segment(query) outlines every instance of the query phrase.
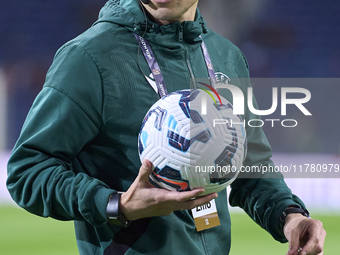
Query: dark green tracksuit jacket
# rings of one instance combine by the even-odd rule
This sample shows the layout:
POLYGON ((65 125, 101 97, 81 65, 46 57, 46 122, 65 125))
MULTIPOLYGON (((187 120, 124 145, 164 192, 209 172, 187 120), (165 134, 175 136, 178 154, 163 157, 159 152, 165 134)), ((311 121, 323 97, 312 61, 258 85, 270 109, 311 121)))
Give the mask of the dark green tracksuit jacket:
MULTIPOLYGON (((143 75, 149 76, 150 70, 142 54, 138 50, 138 44, 133 33, 141 35, 146 31, 144 37, 148 40, 163 73, 168 92, 189 88, 191 78, 209 78, 202 52, 200 34, 206 44, 216 73, 221 83, 228 75, 232 83, 242 89, 245 94, 248 86, 248 66, 241 52, 229 41, 208 29, 198 10, 195 22, 186 22, 160 26, 149 20, 145 27, 145 17, 136 0, 115 0, 107 2, 100 14, 100 18, 91 28, 59 49, 50 68, 43 88, 32 106, 9 161, 7 186, 14 200, 29 212, 45 217, 50 217, 61 220, 74 220, 78 247, 81 254, 153 254, 157 255, 176 254, 228 254, 230 247, 230 219, 227 204, 227 195, 225 191, 220 192, 216 202, 221 225, 198 233, 189 211, 177 211, 168 216, 136 220, 126 229, 120 229, 107 223, 105 214, 108 197, 116 191, 126 191, 134 180, 141 165, 137 150, 137 138, 143 117, 152 104, 160 99, 143 75)), ((279 215, 289 204, 304 207, 303 203, 288 189, 280 175, 269 178, 258 178, 253 174, 243 174, 231 185, 230 204, 241 207, 277 240, 285 241, 279 222, 279 215)), ((271 149, 261 128, 247 128, 248 140, 248 152, 245 165, 270 165, 271 149)), ((258 119, 246 108, 245 119, 258 119)), ((222 95, 232 102, 231 94, 226 93, 222 95)))

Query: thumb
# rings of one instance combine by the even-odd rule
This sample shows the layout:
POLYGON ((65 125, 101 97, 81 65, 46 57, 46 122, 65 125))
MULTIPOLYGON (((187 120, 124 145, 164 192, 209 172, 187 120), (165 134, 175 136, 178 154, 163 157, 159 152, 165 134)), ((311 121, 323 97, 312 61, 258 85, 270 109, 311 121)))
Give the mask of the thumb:
POLYGON ((139 178, 144 181, 148 181, 149 180, 149 176, 151 172, 153 167, 152 168, 152 164, 149 160, 145 159, 144 159, 141 168, 140 166, 139 174, 139 178))

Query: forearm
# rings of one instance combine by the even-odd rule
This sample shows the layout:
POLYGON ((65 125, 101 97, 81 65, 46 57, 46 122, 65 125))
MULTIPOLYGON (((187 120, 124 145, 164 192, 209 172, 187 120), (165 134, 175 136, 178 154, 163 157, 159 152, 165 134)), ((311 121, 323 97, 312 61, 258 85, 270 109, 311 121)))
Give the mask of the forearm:
POLYGON ((75 174, 70 167, 70 165, 66 164, 59 159, 49 157, 44 159, 44 155, 41 155, 37 152, 27 148, 19 148, 12 156, 8 165, 8 174, 7 186, 12 198, 22 207, 32 213, 45 217, 50 217, 61 220, 77 220, 86 221, 94 225, 102 224, 106 219, 105 214, 106 202, 108 198, 114 191, 110 189, 102 182, 83 173, 75 174), (20 160, 23 154, 26 154, 25 160, 20 160), (29 159, 33 158, 38 160, 34 163, 29 159))

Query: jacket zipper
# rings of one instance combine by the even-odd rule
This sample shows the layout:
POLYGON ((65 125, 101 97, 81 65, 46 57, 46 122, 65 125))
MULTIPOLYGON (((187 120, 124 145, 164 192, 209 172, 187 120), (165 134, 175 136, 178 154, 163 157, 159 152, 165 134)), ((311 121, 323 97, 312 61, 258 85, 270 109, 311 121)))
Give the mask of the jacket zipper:
MULTIPOLYGON (((179 32, 179 38, 178 36, 179 41, 183 44, 185 51, 185 61, 189 71, 191 77, 191 81, 190 88, 196 88, 196 83, 195 78, 189 59, 189 52, 188 48, 183 41, 183 27, 181 24, 179 32)), ((207 248, 203 232, 198 233, 200 234, 202 242, 204 249, 205 254, 209 254, 207 248)))
MULTIPOLYGON (((185 49, 185 61, 189 70, 190 75, 191 77, 191 81, 190 88, 196 88, 196 83, 194 75, 192 69, 189 59, 189 51, 187 47, 183 41, 183 29, 182 25, 181 25, 179 33, 179 41, 182 42, 183 45, 185 49)), ((198 233, 200 234, 202 241, 204 249, 205 254, 209 254, 207 249, 204 237, 204 233, 202 232, 198 233)))
POLYGON ((204 236, 204 231, 199 232, 200 235, 202 240, 202 241, 205 254, 209 255, 209 254, 206 243, 204 236))
POLYGON ((196 88, 196 84, 195 77, 193 73, 193 72, 189 59, 189 51, 187 47, 183 41, 183 27, 181 24, 179 32, 179 41, 183 44, 185 51, 185 61, 189 71, 191 77, 191 81, 190 88, 196 88))

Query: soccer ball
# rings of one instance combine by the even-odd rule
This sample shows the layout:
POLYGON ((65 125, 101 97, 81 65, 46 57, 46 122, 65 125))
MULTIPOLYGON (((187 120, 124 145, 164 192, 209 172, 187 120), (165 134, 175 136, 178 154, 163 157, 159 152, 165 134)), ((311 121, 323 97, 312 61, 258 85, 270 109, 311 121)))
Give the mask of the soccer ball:
POLYGON ((241 117, 233 114, 233 108, 229 101, 221 96, 221 101, 215 100, 211 93, 200 89, 188 90, 190 89, 171 93, 157 101, 148 111, 142 123, 138 139, 138 146, 141 163, 145 158, 153 163, 154 168, 149 177, 150 182, 157 187, 170 190, 185 191, 200 187, 205 189, 204 195, 223 190, 235 180, 245 159, 246 151, 246 132, 241 117))

